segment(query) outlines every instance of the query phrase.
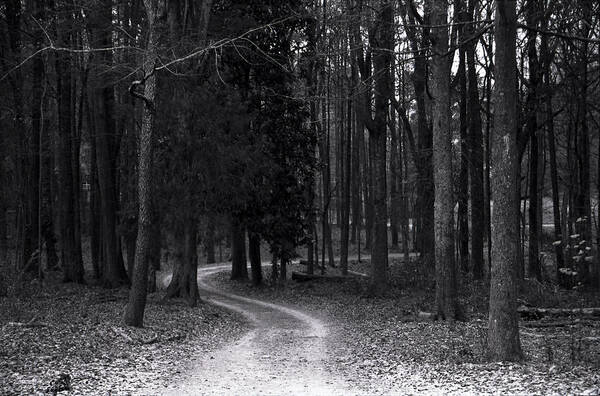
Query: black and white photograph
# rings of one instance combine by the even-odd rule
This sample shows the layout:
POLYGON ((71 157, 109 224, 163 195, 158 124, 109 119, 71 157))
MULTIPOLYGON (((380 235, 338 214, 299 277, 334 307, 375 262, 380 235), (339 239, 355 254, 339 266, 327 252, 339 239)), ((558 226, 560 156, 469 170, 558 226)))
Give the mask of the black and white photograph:
POLYGON ((0 0, 0 396, 346 396, 463 395, 600 395, 600 2, 593 0, 0 0))

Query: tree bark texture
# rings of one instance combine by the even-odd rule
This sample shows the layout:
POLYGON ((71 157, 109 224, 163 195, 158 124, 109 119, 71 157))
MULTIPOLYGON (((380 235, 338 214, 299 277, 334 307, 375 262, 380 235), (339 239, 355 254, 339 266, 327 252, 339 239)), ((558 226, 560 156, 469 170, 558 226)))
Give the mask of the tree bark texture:
POLYGON ((431 24, 436 25, 443 25, 431 29, 432 52, 431 67, 431 91, 433 98, 433 156, 435 195, 434 206, 436 297, 437 314, 438 318, 451 320, 456 318, 460 313, 456 292, 456 276, 454 246, 454 205, 452 147, 452 139, 450 107, 450 65, 448 55, 448 28, 446 27, 448 14, 448 6, 446 0, 431 0, 431 24))
POLYGON ((157 59, 157 42, 158 34, 157 29, 156 0, 144 0, 148 21, 149 36, 145 54, 144 71, 146 78, 143 91, 144 105, 139 142, 138 167, 138 229, 133 277, 127 305, 125 310, 124 319, 125 324, 138 327, 142 327, 147 294, 148 264, 151 247, 152 207, 152 191, 153 157, 154 143, 153 145, 156 87, 156 78, 155 67, 157 59))
POLYGON ((375 84, 375 115, 373 124, 369 131, 369 140, 373 171, 373 241, 371 251, 371 292, 376 295, 384 294, 389 288, 387 232, 387 222, 388 218, 387 207, 386 153, 387 149, 387 121, 390 93, 390 81, 391 52, 393 48, 393 4, 388 1, 382 1, 377 12, 376 25, 374 29, 374 34, 370 34, 371 46, 374 50, 374 73, 377 77, 375 84))
POLYGON ((519 334, 517 306, 517 297, 519 233, 516 220, 519 215, 519 198, 516 194, 518 155, 517 149, 516 34, 516 2, 509 0, 496 0, 495 34, 496 42, 496 85, 494 95, 494 124, 492 142, 492 158, 491 193, 494 200, 492 219, 492 253, 487 350, 488 357, 492 360, 509 361, 520 360, 522 356, 519 334))

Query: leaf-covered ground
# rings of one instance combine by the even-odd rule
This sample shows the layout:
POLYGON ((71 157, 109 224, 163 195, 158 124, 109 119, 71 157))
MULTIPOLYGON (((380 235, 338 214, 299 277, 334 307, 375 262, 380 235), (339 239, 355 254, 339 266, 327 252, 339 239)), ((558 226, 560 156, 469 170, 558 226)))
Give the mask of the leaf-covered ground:
MULTIPOLYGON (((181 301, 164 300, 157 294, 150 295, 145 316, 145 328, 140 329, 122 326, 121 317, 127 294, 127 289, 109 290, 96 287, 62 284, 48 284, 37 292, 21 293, 19 297, 0 298, 0 395, 16 395, 41 394, 60 373, 69 374, 73 391, 58 393, 66 395, 117 395, 138 394, 140 388, 154 389, 153 394, 159 394, 174 376, 208 351, 216 349, 225 342, 242 336, 248 325, 236 314, 205 304, 191 308, 181 301)), ((39 289, 39 285, 30 285, 29 289, 39 289)))
MULTIPOLYGON (((231 282, 224 273, 214 276, 211 282, 224 290, 301 307, 333 321, 331 353, 343 374, 366 394, 481 393, 538 394, 600 394, 600 322, 573 320, 569 326, 529 327, 528 323, 522 322, 521 339, 526 361, 519 364, 488 363, 484 357, 487 327, 486 316, 487 297, 483 285, 461 291, 461 300, 469 317, 469 321, 450 324, 419 318, 419 311, 432 311, 434 295, 433 284, 415 267, 406 268, 396 262, 392 265, 393 287, 387 298, 370 298, 366 293, 366 283, 360 279, 341 283, 317 281, 302 283, 288 281, 284 287, 265 286, 257 289, 247 283, 231 282)), ((557 298, 564 304, 598 304, 598 295, 572 294, 557 298)), ((541 299, 546 291, 532 288, 522 298, 530 300, 541 299)), ((360 272, 368 271, 365 264, 353 263, 350 268, 360 272)))

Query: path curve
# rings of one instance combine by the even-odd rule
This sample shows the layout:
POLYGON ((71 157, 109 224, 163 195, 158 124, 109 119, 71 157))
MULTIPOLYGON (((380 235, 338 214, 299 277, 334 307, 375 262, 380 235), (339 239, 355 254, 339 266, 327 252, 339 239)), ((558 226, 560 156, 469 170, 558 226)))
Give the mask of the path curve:
POLYGON ((231 264, 199 267, 198 283, 202 299, 209 303, 239 312, 249 319, 253 326, 252 330, 240 340, 210 353, 203 357, 180 378, 174 380, 171 387, 165 390, 164 395, 347 395, 353 393, 350 386, 336 374, 328 354, 326 342, 328 330, 324 322, 304 312, 277 304, 270 303, 217 290, 205 281, 208 276, 229 269, 231 264))

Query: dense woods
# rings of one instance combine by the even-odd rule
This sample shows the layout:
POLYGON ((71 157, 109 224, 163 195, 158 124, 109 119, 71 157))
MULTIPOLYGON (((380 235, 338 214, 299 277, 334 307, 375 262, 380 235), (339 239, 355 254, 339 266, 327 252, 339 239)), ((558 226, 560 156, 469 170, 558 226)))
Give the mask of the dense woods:
POLYGON ((0 7, 0 297, 12 293, 12 285, 37 279, 42 288, 50 274, 59 274, 64 282, 96 284, 108 289, 129 288, 123 323, 143 327, 147 295, 157 289, 157 274, 167 262, 173 272, 165 295, 184 298, 191 307, 198 303, 198 264, 231 261, 231 279, 283 285, 291 274, 290 265, 301 256, 308 275, 323 276, 338 266, 342 277, 349 276, 349 262, 370 254, 367 295, 393 299, 390 252, 417 266, 435 288, 434 318, 449 321, 470 319, 458 292, 482 284, 489 302, 486 355, 491 360, 522 360, 519 332, 518 292, 528 280, 580 293, 600 289, 599 231, 600 173, 600 4, 594 1, 494 0, 213 0, 75 1, 3 0, 0 7))

